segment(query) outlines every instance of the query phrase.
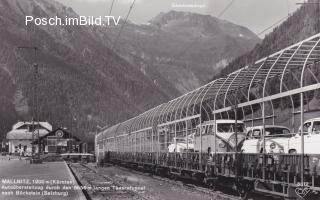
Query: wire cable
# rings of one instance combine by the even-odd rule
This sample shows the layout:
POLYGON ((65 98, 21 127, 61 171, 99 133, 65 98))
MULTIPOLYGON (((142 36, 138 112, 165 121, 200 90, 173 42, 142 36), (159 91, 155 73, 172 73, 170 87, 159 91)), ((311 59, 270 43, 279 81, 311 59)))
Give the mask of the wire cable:
POLYGON ((289 0, 286 0, 287 12, 289 16, 290 13, 290 9, 289 0))
POLYGON ((217 17, 219 18, 232 6, 235 1, 236 0, 232 0, 219 14, 217 17))
POLYGON ((109 15, 110 17, 114 6, 115 0, 112 0, 112 1, 109 12, 109 15))
POLYGON ((261 35, 272 28, 279 24, 290 17, 291 16, 289 13, 288 15, 282 18, 270 26, 266 28, 257 34, 259 37, 261 35))
MULTIPOLYGON (((113 51, 115 50, 117 44, 121 34, 127 22, 131 12, 136 1, 137 0, 133 0, 132 4, 131 5, 124 21, 116 37, 116 38, 113 43, 110 50, 113 51)), ((109 59, 106 66, 108 67, 108 66, 112 64, 112 59, 109 59)))
POLYGON ((111 50, 115 50, 113 49, 115 48, 117 43, 124 28, 127 22, 129 17, 134 5, 136 0, 133 0, 132 4, 131 5, 124 21, 116 38, 112 46, 111 50))

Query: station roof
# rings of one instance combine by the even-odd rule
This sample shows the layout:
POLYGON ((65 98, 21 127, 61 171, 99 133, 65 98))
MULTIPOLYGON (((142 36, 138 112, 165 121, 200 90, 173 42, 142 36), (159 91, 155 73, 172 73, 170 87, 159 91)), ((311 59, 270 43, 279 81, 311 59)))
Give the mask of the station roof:
POLYGON ((19 129, 27 129, 32 126, 37 126, 38 124, 43 128, 49 131, 52 131, 52 125, 50 123, 46 122, 40 122, 24 121, 21 121, 17 122, 17 123, 13 125, 12 130, 19 129))
MULTIPOLYGON (((54 130, 50 132, 49 132, 42 136, 40 136, 40 141, 41 141, 48 137, 49 136, 56 136, 58 138, 65 139, 69 139, 71 138, 75 140, 75 141, 79 141, 81 140, 77 137, 73 135, 69 132, 66 130, 62 128, 58 128, 54 130)), ((34 142, 37 143, 38 139, 37 141, 34 142)))
MULTIPOLYGON (((8 131, 6 138, 6 139, 11 140, 32 140, 33 138, 32 134, 34 133, 29 131, 23 130, 13 130, 9 132, 8 131)), ((47 130, 43 129, 39 129, 39 133, 40 137, 45 135, 49 132, 47 130)), ((36 129, 35 131, 36 135, 38 132, 36 129)), ((38 135, 34 136, 37 137, 37 136, 38 135)))
POLYGON ((16 122, 18 123, 14 124, 12 130, 7 133, 6 139, 11 140, 32 140, 33 136, 32 135, 33 132, 37 134, 39 129, 39 133, 40 137, 48 133, 52 130, 52 125, 47 122, 16 122))

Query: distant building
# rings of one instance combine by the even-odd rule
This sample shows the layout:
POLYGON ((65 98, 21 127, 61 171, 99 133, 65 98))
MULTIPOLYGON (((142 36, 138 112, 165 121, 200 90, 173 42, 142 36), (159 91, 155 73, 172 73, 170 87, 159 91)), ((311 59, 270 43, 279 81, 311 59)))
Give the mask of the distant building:
MULTIPOLYGON (((9 146, 9 153, 21 154, 30 156, 32 153, 32 142, 38 138, 38 134, 39 132, 39 137, 41 137, 52 131, 52 125, 47 122, 19 122, 15 124, 14 124, 11 131, 7 133, 6 139, 7 139, 9 146)), ((37 152, 37 148, 35 148, 35 152, 37 152)))
POLYGON ((62 128, 58 128, 40 137, 39 141, 38 140, 34 142, 35 146, 38 146, 38 143, 40 140, 40 144, 41 152, 48 153, 56 153, 60 154, 72 152, 82 153, 86 153, 87 151, 87 144, 83 142, 78 138, 66 130, 62 128))

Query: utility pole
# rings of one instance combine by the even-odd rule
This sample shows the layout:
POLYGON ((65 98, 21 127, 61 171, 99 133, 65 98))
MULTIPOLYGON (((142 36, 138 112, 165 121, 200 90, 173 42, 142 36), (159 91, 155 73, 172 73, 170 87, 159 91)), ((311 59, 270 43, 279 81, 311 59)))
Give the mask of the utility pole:
POLYGON ((33 92, 33 103, 32 130, 32 158, 35 159, 34 145, 35 139, 35 122, 37 122, 37 128, 38 148, 38 154, 37 158, 40 159, 40 151, 41 147, 39 139, 40 139, 39 131, 39 127, 38 110, 38 97, 37 92, 38 72, 37 55, 38 47, 34 46, 19 46, 18 49, 22 49, 33 50, 34 52, 34 58, 32 66, 33 66, 34 70, 34 74, 33 87, 34 85, 33 92))

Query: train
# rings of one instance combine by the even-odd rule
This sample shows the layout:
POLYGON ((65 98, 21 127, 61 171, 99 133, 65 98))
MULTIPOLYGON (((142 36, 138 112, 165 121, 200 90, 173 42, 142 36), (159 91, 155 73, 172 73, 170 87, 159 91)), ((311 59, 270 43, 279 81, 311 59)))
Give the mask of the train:
POLYGON ((219 184, 228 187, 235 191, 241 199, 247 199, 253 191, 287 199, 320 199, 320 149, 316 143, 319 141, 320 129, 318 130, 320 112, 317 104, 320 87, 318 70, 320 66, 320 33, 306 39, 259 60, 232 73, 225 77, 214 80, 203 86, 168 102, 160 105, 124 122, 101 129, 95 138, 95 152, 98 163, 111 163, 170 177, 188 179, 206 185, 214 190, 219 184), (254 144, 254 148, 246 146, 254 144))

